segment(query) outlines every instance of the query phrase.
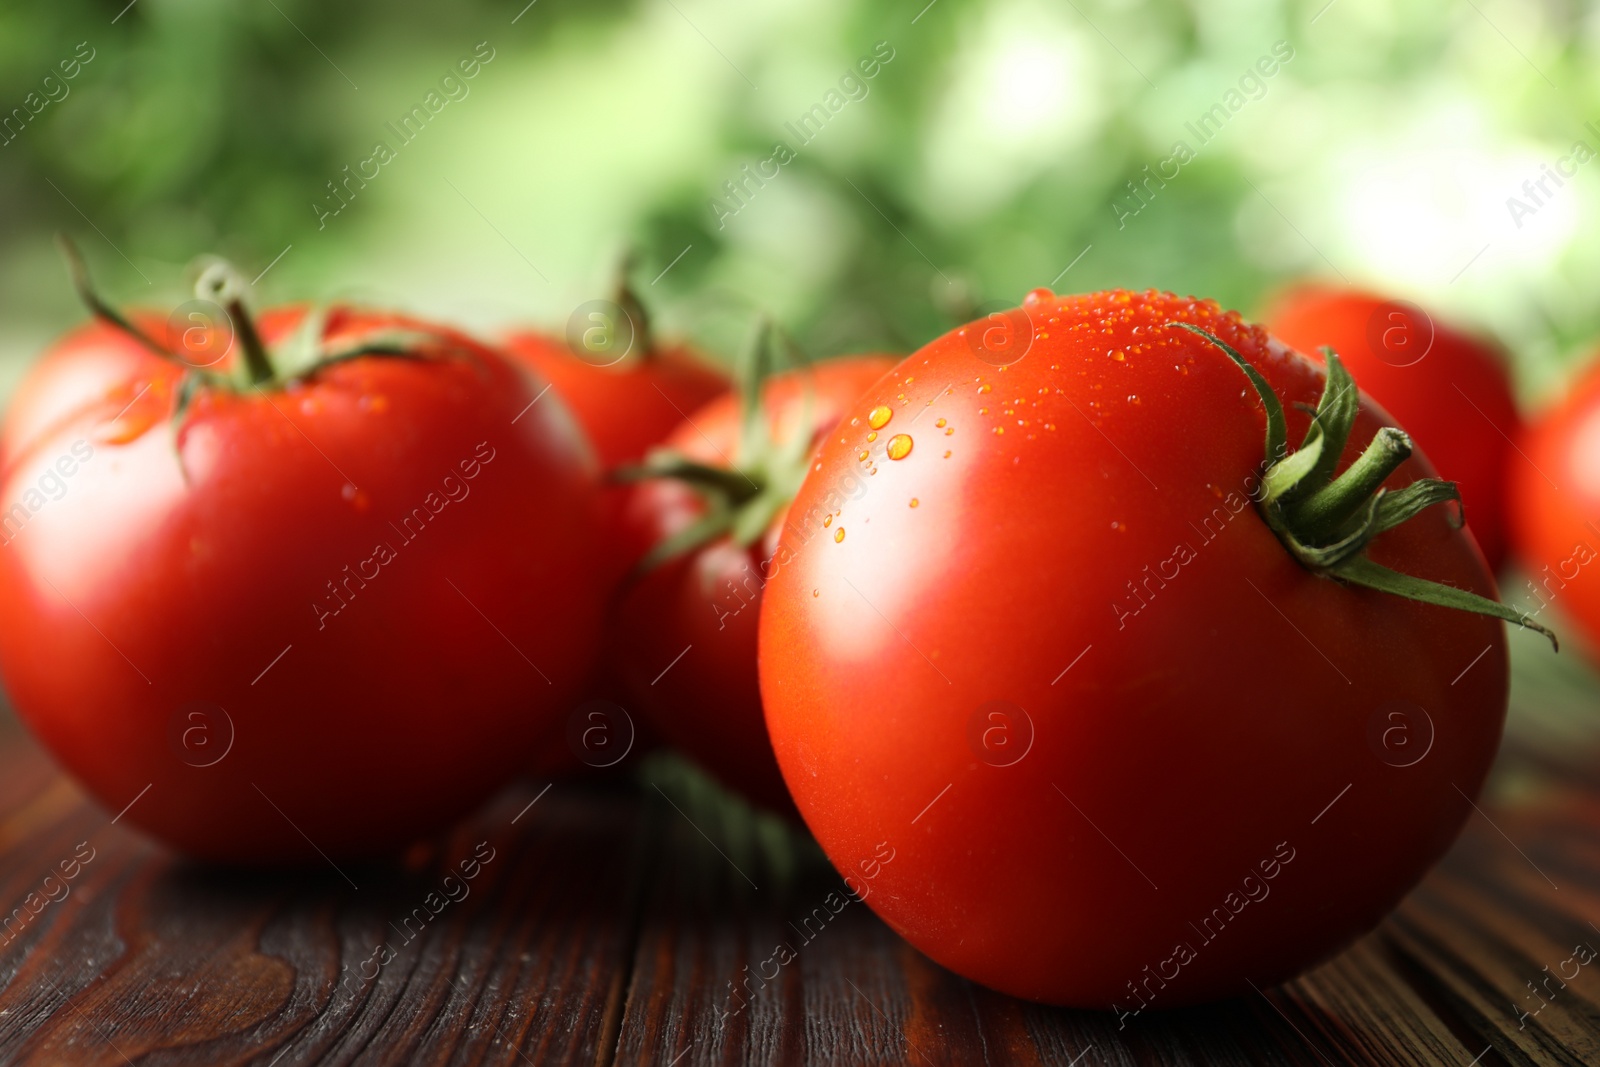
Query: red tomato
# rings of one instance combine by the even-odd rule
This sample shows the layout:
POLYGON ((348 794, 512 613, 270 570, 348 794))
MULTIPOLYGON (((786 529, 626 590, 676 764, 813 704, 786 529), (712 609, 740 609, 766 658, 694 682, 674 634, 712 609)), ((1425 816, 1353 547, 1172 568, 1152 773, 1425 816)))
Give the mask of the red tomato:
MULTIPOLYGON (((0 445, 0 494, 7 550, 0 557, 0 666, 21 718, 109 811, 181 850, 209 859, 255 863, 372 855, 429 833, 470 810, 515 773, 536 737, 567 704, 596 653, 602 593, 596 582, 597 467, 561 402, 529 405, 542 387, 493 351, 452 330, 392 314, 338 307, 319 335, 327 353, 377 342, 400 351, 330 362, 293 380, 199 387, 179 419, 174 408, 188 367, 100 321, 71 332, 51 350, 18 390, 0 445)), ((288 307, 261 316, 259 336, 283 358, 306 310, 288 307)), ((160 317, 135 316, 150 337, 165 336, 160 317)), ((240 360, 230 356, 211 370, 235 375, 240 360)))
MULTIPOLYGON (((722 781, 756 803, 780 811, 793 811, 766 736, 756 667, 757 625, 762 589, 771 575, 773 554, 787 503, 803 473, 808 447, 833 426, 852 401, 894 365, 887 356, 855 356, 768 378, 761 394, 774 442, 793 449, 794 463, 751 470, 741 437, 743 414, 737 397, 727 394, 695 412, 666 440, 666 448, 688 460, 724 471, 739 484, 766 491, 778 509, 757 540, 743 547, 725 532, 646 573, 626 590, 616 611, 610 646, 618 650, 623 680, 651 726, 722 781)), ((707 515, 708 503, 701 491, 677 480, 662 477, 640 483, 629 507, 629 529, 637 546, 649 547, 677 535, 707 515)))
MULTIPOLYGON (((1502 623, 1335 581, 1301 566, 1250 500, 1262 491, 1264 402, 1222 350, 1169 322, 1195 323, 1239 349, 1288 409, 1290 440, 1299 441, 1324 384, 1323 369, 1208 301, 1128 291, 1058 298, 1041 289, 1019 310, 948 333, 911 356, 851 406, 794 500, 761 611, 759 672, 773 747, 798 809, 850 886, 912 943, 959 974, 1019 997, 1125 1013, 1223 997, 1284 980, 1375 925, 1452 842, 1491 763, 1501 731, 1509 682, 1502 623), (838 503, 839 488, 871 469, 865 495, 838 503), (884 458, 870 454, 869 431, 889 440, 884 458)), ((1492 577, 1447 508, 1433 507, 1376 538, 1360 567, 1380 565, 1492 596, 1492 577)), ((1346 389, 1356 452, 1388 421, 1369 401, 1346 389)), ((1414 455, 1386 479, 1393 490, 1431 471, 1414 455)))
POLYGON ((1522 455, 1510 468, 1509 492, 1515 544, 1526 571, 1533 576, 1520 599, 1531 612, 1538 613, 1551 603, 1581 628, 1592 650, 1600 649, 1600 587, 1582 571, 1595 561, 1600 542, 1595 523, 1600 514, 1600 367, 1592 367, 1576 381, 1562 400, 1535 422, 1520 442, 1522 455))
POLYGON ((728 376, 683 347, 656 348, 645 337, 638 352, 611 363, 614 356, 575 350, 563 341, 534 332, 516 332, 504 338, 505 348, 547 380, 572 410, 595 447, 604 468, 638 460, 681 424, 686 415, 727 390, 728 376))
POLYGON ((1263 320, 1271 333, 1298 351, 1319 359, 1322 345, 1334 348, 1363 389, 1413 435, 1443 476, 1459 483, 1467 520, 1492 569, 1498 569, 1507 551, 1507 514, 1504 485, 1521 421, 1513 395, 1504 352, 1488 341, 1456 331, 1414 305, 1354 291, 1305 284, 1277 298, 1263 320))
MULTIPOLYGON (((642 307, 625 288, 618 302, 596 301, 576 346, 538 332, 521 330, 504 338, 504 349, 546 381, 574 413, 607 470, 640 460, 682 423, 686 415, 726 391, 729 377, 684 346, 661 347, 653 342, 642 307)), ((628 696, 618 684, 614 650, 606 649, 577 705, 539 744, 528 770, 538 777, 557 777, 620 766, 623 758, 641 756, 658 744, 645 723, 627 712, 628 696)), ((636 554, 621 542, 620 519, 635 488, 614 485, 605 493, 609 584, 618 583, 636 554)))

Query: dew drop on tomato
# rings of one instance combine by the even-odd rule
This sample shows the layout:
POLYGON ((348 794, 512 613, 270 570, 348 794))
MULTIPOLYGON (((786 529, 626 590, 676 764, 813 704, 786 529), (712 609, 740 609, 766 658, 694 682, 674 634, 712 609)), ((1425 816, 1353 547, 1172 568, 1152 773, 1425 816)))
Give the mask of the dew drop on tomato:
POLYGON ((887 451, 891 460, 901 460, 911 453, 913 446, 913 439, 908 434, 898 434, 888 442, 887 451))
POLYGON ((892 419, 892 410, 886 405, 879 405, 870 412, 868 418, 869 426, 875 430, 880 429, 892 419))

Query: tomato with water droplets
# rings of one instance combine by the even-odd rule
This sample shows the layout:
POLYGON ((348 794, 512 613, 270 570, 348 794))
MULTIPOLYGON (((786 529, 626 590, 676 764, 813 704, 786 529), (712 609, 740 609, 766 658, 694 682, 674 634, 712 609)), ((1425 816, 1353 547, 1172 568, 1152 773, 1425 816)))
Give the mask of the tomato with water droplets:
POLYGON ((1456 599, 1495 612, 1493 580, 1422 455, 1355 389, 1324 398, 1325 370, 1210 301, 1123 291, 1062 297, 1036 290, 1018 310, 946 334, 911 356, 846 410, 793 502, 778 551, 788 559, 763 590, 759 676, 773 748, 800 813, 841 872, 892 847, 866 899, 890 925, 934 959, 979 983, 1028 999, 1129 1013, 1239 994, 1286 979, 1369 931, 1448 847, 1467 815, 1499 741, 1509 683, 1502 621, 1438 605, 1456 599), (836 508, 824 494, 860 469, 861 431, 887 409, 890 429, 917 442, 836 508), (1287 413, 1276 438, 1301 443, 1293 453, 1264 444, 1272 410, 1287 413), (1302 406, 1328 402, 1318 445, 1302 406), (829 518, 848 538, 816 537, 829 518))
MULTIPOLYGON (((695 482, 664 476, 639 483, 630 502, 627 529, 639 548, 665 544, 712 518, 706 536, 647 569, 625 589, 615 613, 611 640, 632 699, 658 733, 698 761, 717 778, 756 803, 782 812, 792 809, 768 741, 761 708, 756 661, 757 623, 764 586, 785 566, 776 541, 815 443, 843 438, 858 446, 874 413, 854 426, 834 425, 851 403, 894 364, 889 356, 837 358, 767 379, 759 395, 770 446, 753 456, 739 398, 730 393, 694 412, 665 442, 670 454, 714 472, 695 482)), ((838 504, 866 490, 868 462, 852 456, 849 470, 822 495, 838 504)), ((845 537, 838 527, 829 543, 845 537)))

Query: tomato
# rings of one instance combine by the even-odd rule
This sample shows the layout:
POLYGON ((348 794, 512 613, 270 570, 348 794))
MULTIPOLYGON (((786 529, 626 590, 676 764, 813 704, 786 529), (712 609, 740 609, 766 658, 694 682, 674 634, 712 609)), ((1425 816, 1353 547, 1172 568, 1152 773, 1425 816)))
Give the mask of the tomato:
MULTIPOLYGON (((693 413, 666 441, 666 452, 728 478, 737 503, 757 519, 752 539, 742 545, 728 528, 736 516, 688 550, 648 570, 625 590, 614 616, 609 646, 617 650, 623 682, 650 726, 725 783, 757 804, 779 811, 793 811, 765 732, 756 666, 758 609, 786 506, 800 480, 808 448, 832 427, 849 404, 894 365, 888 356, 854 356, 767 378, 760 395, 776 454, 759 461, 741 432, 744 416, 739 398, 729 393, 693 413)), ((660 545, 692 528, 725 498, 674 478, 655 478, 639 483, 627 516, 631 538, 639 546, 660 545)))
POLYGON ((774 752, 799 811, 851 888, 915 946, 957 973, 1020 998, 1130 1013, 1249 992, 1294 975, 1373 927, 1453 841, 1496 751, 1507 701, 1507 652, 1501 621, 1362 587, 1392 583, 1496 613, 1491 574, 1447 507, 1430 507, 1372 540, 1362 522, 1450 496, 1433 481, 1365 511, 1380 482, 1392 492, 1432 472, 1374 404, 1351 388, 1331 390, 1318 452, 1308 440, 1262 482, 1265 399, 1218 345, 1169 322, 1197 325, 1236 348, 1287 412, 1288 440, 1301 440, 1324 385, 1324 370, 1211 302, 1151 292, 1057 297, 1039 289, 1020 308, 934 339, 856 401, 826 440, 791 508, 761 608, 760 682, 774 752), (1327 455, 1300 480, 1281 480, 1303 459, 1327 455), (1317 574, 1299 560, 1322 553, 1331 570, 1317 574), (1361 460, 1340 460, 1349 428, 1361 460))
MULTIPOLYGON (((616 301, 596 300, 578 309, 566 340, 529 330, 516 331, 503 338, 506 351, 548 383, 574 413, 607 471, 640 460, 682 423, 686 415, 728 390, 729 377, 686 346, 662 346, 653 339, 644 309, 624 283, 616 301)), ((607 646, 577 704, 538 745, 528 771, 538 777, 563 777, 593 769, 621 768, 625 758, 643 756, 658 744, 646 721, 629 714, 627 693, 619 683, 615 651, 607 646)), ((611 485, 604 496, 607 555, 605 577, 609 585, 619 582, 638 553, 626 542, 621 523, 634 487, 611 485)))
POLYGON ((636 301, 615 303, 601 301, 590 313, 597 321, 578 333, 576 346, 535 331, 517 331, 504 338, 504 347, 548 382, 576 416, 607 469, 640 459, 684 421, 685 416, 728 389, 728 376, 683 346, 658 347, 650 338, 636 301))
POLYGON ((1600 542, 1595 523, 1600 514, 1600 367, 1592 367, 1574 382, 1563 399, 1535 421, 1520 442, 1522 457, 1510 467, 1509 493, 1515 545, 1529 575, 1521 600, 1534 615, 1552 604, 1581 628, 1592 651, 1600 648, 1600 590, 1582 571, 1595 561, 1600 542))
POLYGON ((1490 342, 1453 329, 1413 304, 1349 290, 1305 284, 1280 296, 1263 319, 1272 334, 1303 353, 1319 358, 1322 345, 1333 347, 1363 388, 1413 435, 1443 476, 1459 483, 1468 523, 1492 569, 1498 570, 1507 552, 1507 511, 1504 486, 1522 423, 1513 395, 1504 352, 1490 342))
POLYGON ((53 347, 18 389, 0 445, 0 494, 7 551, 0 553, 0 663, 15 707, 32 731, 111 813, 193 856, 232 862, 315 861, 376 854, 430 833, 469 811, 514 774, 536 738, 570 701, 597 651, 603 590, 595 585, 598 468, 561 401, 533 403, 543 384, 460 332, 387 312, 333 306, 320 321, 299 306, 264 312, 257 329, 277 368, 262 363, 240 309, 229 306, 241 325, 228 356, 222 327, 190 327, 192 350, 208 353, 203 371, 168 352, 161 317, 133 315, 149 346, 105 320, 74 330, 53 347))

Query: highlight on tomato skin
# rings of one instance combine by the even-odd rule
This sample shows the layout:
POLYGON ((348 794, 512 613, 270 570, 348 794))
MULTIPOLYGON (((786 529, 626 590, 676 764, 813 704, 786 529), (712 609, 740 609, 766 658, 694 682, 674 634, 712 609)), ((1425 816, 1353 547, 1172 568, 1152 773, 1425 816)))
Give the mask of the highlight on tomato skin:
POLYGON ((516 773, 535 739, 572 699, 596 652, 600 622, 599 468, 561 402, 529 405, 544 386, 493 350, 448 327, 392 313, 358 308, 299 306, 266 311, 253 321, 253 356, 241 327, 226 356, 201 362, 168 335, 164 315, 132 312, 121 326, 102 319, 70 332, 44 356, 17 390, 0 442, 0 499, 22 501, 25 514, 8 513, 0 571, 0 665, 22 721, 109 812, 185 854, 235 864, 317 863, 386 854, 463 816, 516 773))
POLYGON ((853 404, 815 457, 779 542, 788 560, 762 592, 760 682, 773 749, 800 814, 841 872, 892 847, 866 902, 917 948, 965 978, 1025 999, 1131 1014, 1247 993, 1303 972, 1375 926, 1454 841, 1497 749, 1509 694, 1506 641, 1493 579, 1427 460, 1363 392, 1329 394, 1327 369, 1210 301, 1164 293, 1117 291, 1060 297, 1039 289, 1019 307, 933 339, 853 404), (834 506, 823 494, 871 463, 867 494, 834 506), (902 441, 892 452, 865 455, 868 434, 902 441), (1294 450, 1269 467, 1276 438, 1294 450))
POLYGON ((1490 340, 1467 333, 1413 303, 1349 288, 1307 283, 1284 290, 1269 300, 1262 320, 1272 334, 1307 356, 1320 360, 1322 346, 1333 347, 1367 393, 1413 435, 1443 476, 1460 484, 1468 524, 1493 570, 1499 571, 1510 549, 1510 519, 1506 483, 1518 461, 1513 445, 1523 428, 1505 351, 1490 340))

